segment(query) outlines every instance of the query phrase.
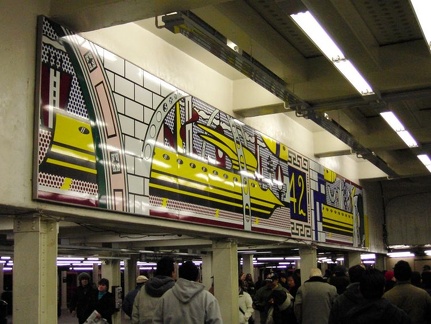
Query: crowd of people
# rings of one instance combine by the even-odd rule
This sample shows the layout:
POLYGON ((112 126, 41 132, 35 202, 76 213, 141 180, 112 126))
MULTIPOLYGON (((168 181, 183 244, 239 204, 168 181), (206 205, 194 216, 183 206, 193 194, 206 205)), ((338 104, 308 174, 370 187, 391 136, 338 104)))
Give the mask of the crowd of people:
MULTIPOLYGON (((301 286, 301 273, 299 269, 288 271, 275 272, 272 270, 264 271, 263 276, 254 282, 251 274, 240 273, 238 285, 239 324, 258 323, 255 319, 259 317, 259 324, 357 324, 362 323, 431 324, 431 267, 425 266, 419 276, 412 270, 408 262, 401 260, 396 263, 393 269, 383 272, 373 268, 367 268, 361 264, 353 266, 347 269, 343 266, 336 266, 331 272, 326 271, 324 275, 318 267, 310 269, 310 276, 301 286)), ((126 295, 122 307, 124 312, 130 317, 133 324, 162 323, 170 324, 181 323, 223 323, 218 302, 212 293, 199 282, 199 269, 192 261, 186 261, 179 267, 177 279, 174 260, 170 257, 163 257, 157 264, 157 269, 154 276, 150 278, 141 275, 136 278, 137 287, 126 295)), ((109 323, 112 323, 112 314, 117 311, 112 293, 109 293, 109 280, 101 279, 98 283, 97 289, 90 284, 90 276, 83 272, 79 277, 80 285, 70 305, 70 311, 76 313, 79 323, 83 323, 95 311, 109 323)))

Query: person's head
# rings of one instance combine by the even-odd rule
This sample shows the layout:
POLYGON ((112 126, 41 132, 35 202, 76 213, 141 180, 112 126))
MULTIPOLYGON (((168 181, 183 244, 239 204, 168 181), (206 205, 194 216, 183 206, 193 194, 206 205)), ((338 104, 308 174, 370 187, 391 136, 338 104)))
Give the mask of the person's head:
POLYGON ((198 281, 199 277, 199 270, 195 264, 191 261, 185 261, 179 268, 179 277, 190 281, 198 281))
POLYGON ((147 277, 143 275, 139 275, 136 279, 136 284, 140 286, 145 284, 148 280, 148 278, 147 277))
POLYGON ((288 283, 287 282, 287 275, 284 273, 280 273, 279 278, 281 279, 279 279, 282 284, 288 283))
POLYGON ((423 270, 423 272, 427 271, 431 271, 431 266, 427 265, 424 265, 423 268, 422 272, 423 270))
POLYGON ((381 298, 384 292, 385 284, 385 280, 384 276, 382 272, 376 269, 370 269, 364 271, 360 280, 360 291, 365 299, 377 299, 381 298))
POLYGON ((407 281, 411 279, 412 271, 412 270, 408 262, 401 260, 396 263, 394 267, 394 275, 397 281, 407 281))
POLYGON ((335 276, 346 276, 347 271, 345 266, 341 265, 337 265, 336 267, 335 265, 334 272, 335 276))
POLYGON ((322 273, 320 269, 318 268, 312 268, 311 267, 309 276, 310 278, 313 277, 322 277, 322 273))
POLYGON ((288 297, 285 291, 283 290, 273 290, 270 295, 268 299, 272 299, 273 303, 277 306, 280 311, 282 311, 284 310, 290 305, 289 300, 287 300, 288 297))
POLYGON ((390 270, 388 270, 384 272, 384 275, 386 282, 393 281, 395 281, 394 275, 394 271, 390 270))
POLYGON ((267 284, 273 288, 277 287, 277 286, 279 282, 279 278, 277 274, 273 273, 272 273, 268 275, 265 280, 267 284))
POLYGON ((365 270, 365 269, 362 265, 358 264, 349 268, 348 272, 349 274, 349 278, 351 283, 359 283, 363 273, 365 270))
POLYGON ((253 281, 253 279, 251 273, 247 273, 246 277, 246 281, 253 281))
POLYGON ((242 272, 240 275, 240 280, 244 281, 246 278, 246 274, 242 272))
POLYGON ((78 280, 81 286, 87 286, 89 283, 90 279, 90 275, 88 273, 84 272, 83 272, 78 275, 78 280))
POLYGON ((101 292, 107 292, 109 289, 109 280, 105 278, 103 278, 98 281, 98 290, 101 292))
POLYGON ((291 273, 287 277, 287 282, 289 289, 290 289, 296 286, 297 284, 298 279, 297 279, 295 275, 291 273))
POLYGON ((155 275, 160 276, 167 276, 171 277, 175 279, 175 262, 173 258, 168 256, 165 256, 160 259, 157 263, 157 268, 155 274, 155 275))

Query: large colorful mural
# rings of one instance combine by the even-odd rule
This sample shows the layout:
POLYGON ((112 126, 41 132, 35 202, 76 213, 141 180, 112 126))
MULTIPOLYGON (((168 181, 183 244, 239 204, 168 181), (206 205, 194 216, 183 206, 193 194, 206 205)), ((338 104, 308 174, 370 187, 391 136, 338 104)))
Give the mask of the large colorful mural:
POLYGON ((364 230, 363 223, 362 188, 304 156, 197 98, 178 89, 125 60, 44 17, 39 17, 38 82, 35 125, 37 141, 34 166, 34 198, 64 204, 70 204, 151 217, 157 217, 195 223, 284 236, 304 240, 359 246, 363 245, 364 230))

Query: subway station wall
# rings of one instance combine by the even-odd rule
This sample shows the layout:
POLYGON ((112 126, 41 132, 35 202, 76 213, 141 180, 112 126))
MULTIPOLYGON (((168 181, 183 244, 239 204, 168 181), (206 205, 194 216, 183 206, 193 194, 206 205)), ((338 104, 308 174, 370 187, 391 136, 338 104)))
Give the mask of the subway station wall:
POLYGON ((39 18, 38 68, 37 86, 38 94, 35 117, 35 149, 33 199, 38 200, 152 217, 173 219, 184 222, 278 235, 304 240, 359 247, 365 244, 365 220, 362 187, 294 150, 245 124, 219 109, 173 86, 126 60, 44 17, 39 18))

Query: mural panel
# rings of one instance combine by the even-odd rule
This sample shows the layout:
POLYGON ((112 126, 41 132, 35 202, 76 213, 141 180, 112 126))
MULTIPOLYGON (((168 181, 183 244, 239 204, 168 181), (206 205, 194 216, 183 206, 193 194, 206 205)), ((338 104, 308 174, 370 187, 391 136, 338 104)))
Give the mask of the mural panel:
POLYGON ((34 198, 43 200, 181 221, 285 236, 303 240, 312 240, 353 245, 362 245, 361 231, 362 189, 287 147, 204 102, 170 85, 120 57, 92 43, 42 16, 39 22, 38 97, 35 122, 37 149, 35 153, 34 198))

